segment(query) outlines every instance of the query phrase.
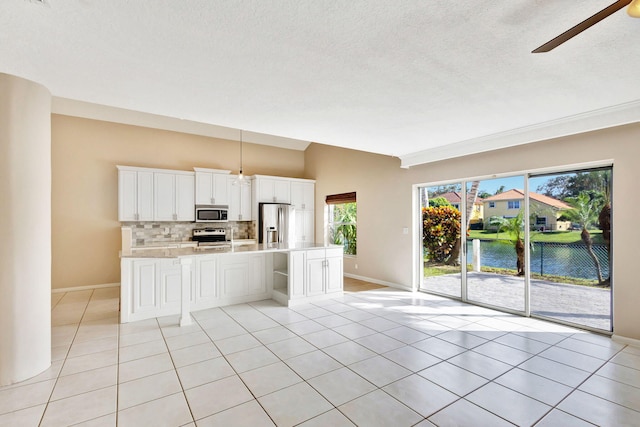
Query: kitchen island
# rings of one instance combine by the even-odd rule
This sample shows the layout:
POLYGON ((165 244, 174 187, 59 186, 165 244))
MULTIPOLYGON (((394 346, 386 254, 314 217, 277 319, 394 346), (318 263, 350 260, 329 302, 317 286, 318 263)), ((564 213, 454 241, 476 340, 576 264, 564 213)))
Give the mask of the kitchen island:
POLYGON ((341 246, 310 243, 291 244, 265 244, 194 247, 180 247, 157 249, 144 249, 121 253, 121 324, 161 316, 180 314, 180 325, 188 325, 191 321, 190 312, 209 308, 269 299, 274 299, 282 304, 290 306, 335 296, 343 291, 343 250, 341 246))

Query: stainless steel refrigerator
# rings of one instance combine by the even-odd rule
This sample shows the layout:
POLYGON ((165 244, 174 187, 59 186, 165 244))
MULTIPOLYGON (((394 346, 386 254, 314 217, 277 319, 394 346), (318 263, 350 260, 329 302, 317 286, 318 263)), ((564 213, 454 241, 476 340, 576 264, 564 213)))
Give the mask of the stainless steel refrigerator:
POLYGON ((264 243, 268 244, 277 243, 282 243, 289 244, 294 243, 295 226, 294 225, 295 217, 293 208, 290 204, 270 203, 259 203, 258 243, 264 243))

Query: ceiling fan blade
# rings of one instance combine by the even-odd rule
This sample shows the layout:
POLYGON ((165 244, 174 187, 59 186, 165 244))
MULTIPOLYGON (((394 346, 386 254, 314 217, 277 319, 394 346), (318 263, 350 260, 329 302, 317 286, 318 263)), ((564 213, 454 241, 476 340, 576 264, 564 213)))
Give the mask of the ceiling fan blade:
POLYGON ((531 52, 533 53, 540 53, 547 52, 574 37, 585 30, 631 3, 632 0, 619 0, 600 11, 573 27, 546 43, 531 52))

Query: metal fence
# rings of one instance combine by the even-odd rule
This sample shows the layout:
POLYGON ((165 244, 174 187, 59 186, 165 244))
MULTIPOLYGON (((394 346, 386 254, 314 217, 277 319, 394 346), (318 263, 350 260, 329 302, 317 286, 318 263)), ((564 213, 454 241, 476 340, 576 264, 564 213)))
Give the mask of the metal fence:
MULTIPOLYGON (((530 256, 531 265, 530 271, 535 274, 564 276, 592 280, 597 280, 597 266, 583 243, 566 244, 534 242, 531 247, 530 256)), ((516 254, 513 242, 509 241, 501 241, 481 240, 480 249, 480 255, 481 265, 485 267, 516 269, 516 254)), ((599 262, 602 276, 606 280, 609 276, 609 252, 606 244, 593 244, 592 249, 599 262)), ((471 239, 467 244, 467 263, 472 264, 473 252, 471 239)))

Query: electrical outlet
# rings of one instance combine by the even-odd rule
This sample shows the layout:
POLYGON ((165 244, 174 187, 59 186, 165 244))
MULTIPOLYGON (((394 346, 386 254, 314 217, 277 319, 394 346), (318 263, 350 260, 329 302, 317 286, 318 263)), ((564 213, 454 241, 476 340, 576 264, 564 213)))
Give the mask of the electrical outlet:
POLYGON ((409 231, 408 227, 403 227, 402 231, 404 235, 406 235, 410 232, 409 231))
POLYGON ((356 263, 355 265, 355 269, 358 269, 358 265, 356 263))

